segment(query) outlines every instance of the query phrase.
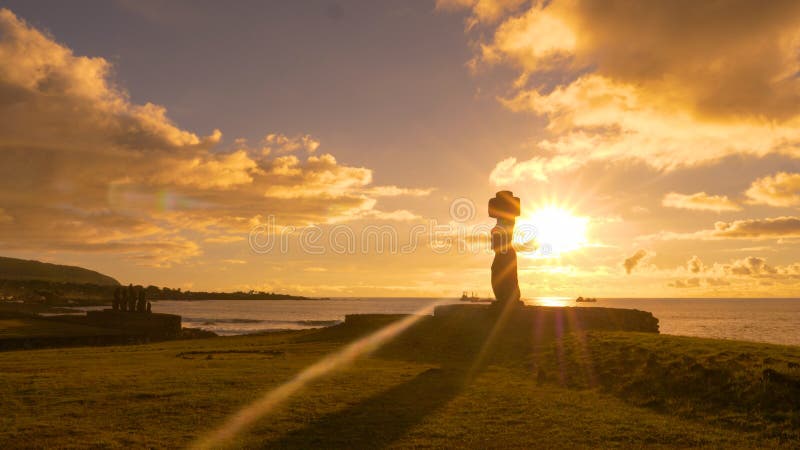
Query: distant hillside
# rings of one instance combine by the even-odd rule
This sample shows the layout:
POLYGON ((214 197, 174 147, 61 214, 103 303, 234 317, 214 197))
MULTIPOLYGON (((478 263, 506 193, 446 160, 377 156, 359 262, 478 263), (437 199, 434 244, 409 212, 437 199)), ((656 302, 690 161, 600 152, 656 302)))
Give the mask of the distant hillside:
POLYGON ((106 286, 115 286, 120 284, 115 278, 91 270, 79 267, 47 263, 31 260, 26 260, 4 257, 0 257, 0 279, 11 280, 37 280, 62 283, 87 284, 92 284, 106 286))

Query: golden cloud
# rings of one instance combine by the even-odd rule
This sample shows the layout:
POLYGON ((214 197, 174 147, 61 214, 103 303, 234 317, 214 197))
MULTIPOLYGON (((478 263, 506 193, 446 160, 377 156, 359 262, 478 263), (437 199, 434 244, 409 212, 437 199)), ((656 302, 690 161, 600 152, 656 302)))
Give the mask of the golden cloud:
POLYGON ((692 273, 699 273, 704 271, 705 267, 703 263, 698 256, 694 255, 687 262, 687 269, 692 273))
POLYGON ((663 206, 674 208, 704 211, 724 212, 725 211, 740 211, 742 208, 726 196, 714 195, 710 195, 704 192, 700 192, 692 194, 682 194, 674 192, 667 193, 661 202, 663 206))
POLYGON ((219 243, 224 244, 244 241, 247 237, 240 235, 220 235, 216 236, 210 237, 204 239, 205 242, 212 243, 219 243))
POLYGON ((666 284, 671 287, 680 288, 695 288, 700 287, 701 283, 700 278, 690 278, 686 280, 676 280, 666 284))
POLYGON ((774 218, 742 220, 730 222, 716 222, 714 229, 710 234, 715 237, 728 238, 740 238, 759 239, 770 238, 793 237, 800 236, 800 218, 796 217, 778 217, 774 218))
POLYGON ((272 154, 284 154, 294 152, 299 150, 303 150, 309 153, 315 152, 320 147, 320 142, 309 135, 309 134, 290 137, 279 133, 270 133, 264 137, 262 144, 263 146, 261 150, 264 155, 272 154))
POLYGON ((247 261, 239 259, 225 259, 221 262, 228 264, 233 264, 240 265, 245 264, 248 262, 247 261))
POLYGON ((551 157, 535 157, 525 161, 519 161, 514 157, 507 158, 497 163, 490 175, 490 180, 496 185, 507 185, 519 180, 530 180, 547 181, 549 173, 564 171, 582 164, 572 156, 558 155, 551 157))
MULTIPOLYGON (((529 160, 502 160, 491 175, 494 182, 544 178, 549 173, 572 170, 591 160, 618 161, 641 161, 660 171, 710 164, 730 155, 763 156, 769 154, 800 155, 800 59, 800 2, 721 1, 707 4, 661 0, 644 3, 628 0, 595 1, 587 0, 555 0, 548 2, 538 2, 518 13, 515 8, 504 9, 497 25, 490 25, 480 34, 491 36, 480 44, 475 64, 486 66, 502 64, 517 68, 518 74, 511 95, 501 101, 512 110, 531 111, 546 117, 552 137, 538 141, 538 154, 529 160), (567 158, 572 164, 547 164, 555 157, 567 158)), ((479 16, 478 2, 458 2, 479 16)))
POLYGON ((671 281, 668 286, 679 288, 695 288, 708 287, 713 288, 732 285, 736 283, 739 289, 748 284, 766 279, 790 285, 800 280, 800 264, 796 263, 782 266, 773 266, 767 263, 766 258, 757 256, 749 256, 726 263, 715 263, 709 266, 705 265, 694 255, 687 263, 689 276, 671 281))
POLYGON ((745 193, 751 203, 762 204, 781 207, 787 207, 800 205, 800 174, 794 173, 779 172, 774 175, 760 178, 754 181, 745 193))
POLYGON ((268 134, 258 148, 248 148, 244 140, 236 140, 232 151, 218 150, 223 134, 215 129, 205 138, 182 129, 169 120, 165 108, 154 104, 137 105, 110 80, 111 66, 105 59, 77 56, 68 48, 23 22, 7 9, 0 9, 0 237, 1 248, 95 252, 113 252, 146 264, 165 265, 186 260, 203 253, 196 241, 230 243, 266 214, 274 215, 279 225, 362 219, 406 220, 414 214, 404 210, 386 212, 375 209, 378 193, 419 194, 393 186, 372 186, 372 170, 340 164, 331 154, 311 155, 303 161, 289 152, 315 153, 320 143, 307 134, 290 137, 276 133, 268 134))
POLYGON ((481 22, 493 22, 499 19, 506 13, 517 9, 529 0, 436 0, 436 9, 445 10, 471 9, 474 13, 467 21, 467 26, 470 28, 481 22))
POLYGON ((762 240, 796 238, 800 238, 800 217, 788 216, 771 218, 737 220, 730 222, 719 221, 714 224, 714 228, 689 233, 661 232, 653 235, 641 236, 637 240, 710 240, 735 239, 762 240))
POLYGON ((627 274, 629 274, 646 258, 653 255, 651 253, 643 249, 639 249, 632 255, 624 260, 622 264, 625 269, 627 274))
POLYGON ((753 256, 734 261, 733 263, 725 267, 728 272, 737 275, 769 275, 778 273, 778 270, 767 264, 765 258, 753 256))
POLYGON ((273 181, 278 183, 267 186, 264 192, 264 196, 285 199, 312 198, 338 198, 356 189, 364 188, 372 182, 372 171, 362 167, 351 167, 339 165, 333 155, 323 154, 319 156, 310 156, 302 163, 298 158, 291 156, 280 158, 276 161, 276 165, 266 168, 273 181))
POLYGON ((411 188, 403 188, 391 185, 385 186, 377 186, 368 190, 369 195, 377 197, 416 196, 417 197, 427 196, 435 189, 429 188, 425 189, 411 188))

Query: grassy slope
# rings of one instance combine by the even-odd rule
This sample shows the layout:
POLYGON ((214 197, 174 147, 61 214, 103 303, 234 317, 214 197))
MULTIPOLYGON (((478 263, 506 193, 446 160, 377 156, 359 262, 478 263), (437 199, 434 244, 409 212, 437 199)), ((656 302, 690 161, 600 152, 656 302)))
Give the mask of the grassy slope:
MULTIPOLYGON (((234 442, 242 447, 368 447, 399 446, 495 447, 674 446, 689 447, 800 446, 797 373, 788 363, 800 363, 800 348, 632 333, 592 333, 555 339, 503 335, 490 341, 484 360, 474 363, 486 338, 478 333, 454 337, 454 330, 431 334, 432 323, 422 323, 376 354, 313 384, 234 442), (785 378, 764 377, 764 370, 771 370, 785 378)), ((324 330, 257 336, 171 342, 139 346, 47 350, 0 353, 0 411, 13 412, 0 415, 0 448, 32 446, 179 446, 187 444, 261 393, 290 379, 298 371, 368 330, 341 326, 324 330)))

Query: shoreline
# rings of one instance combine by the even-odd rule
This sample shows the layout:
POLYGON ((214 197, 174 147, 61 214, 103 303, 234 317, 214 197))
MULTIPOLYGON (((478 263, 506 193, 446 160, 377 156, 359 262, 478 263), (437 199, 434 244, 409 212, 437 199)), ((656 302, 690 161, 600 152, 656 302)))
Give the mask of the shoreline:
MULTIPOLYGON (((792 299, 758 299, 754 300, 718 298, 710 299, 601 299, 594 303, 582 303, 548 298, 527 300, 548 306, 562 306, 572 308, 600 307, 629 308, 650 311, 660 319, 662 333, 678 336, 690 336, 744 342, 754 342, 784 345, 800 345, 800 336, 795 331, 800 328, 800 304, 792 299)), ((379 298, 339 297, 328 300, 286 301, 170 300, 154 301, 154 311, 182 315, 184 327, 204 329, 222 335, 243 335, 281 330, 317 328, 319 322, 332 325, 343 320, 347 314, 370 313, 407 313, 417 311, 423 306, 444 303, 467 304, 456 299, 392 297, 379 298)), ((68 308, 5 302, 0 302, 0 312, 11 309, 44 316, 68 314, 79 315, 84 311, 106 309, 108 306, 99 306, 68 308)))

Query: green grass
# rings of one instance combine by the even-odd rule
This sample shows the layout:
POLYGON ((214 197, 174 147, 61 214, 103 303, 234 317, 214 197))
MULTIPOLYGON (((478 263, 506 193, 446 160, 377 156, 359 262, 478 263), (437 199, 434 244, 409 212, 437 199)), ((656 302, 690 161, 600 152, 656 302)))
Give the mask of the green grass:
MULTIPOLYGON (((538 336, 531 330, 503 330, 490 340, 487 330, 467 330, 426 319, 378 352, 311 384, 230 444, 235 447, 315 448, 324 447, 370 448, 385 447, 534 447, 557 448, 594 447, 707 447, 711 448, 790 447, 800 446, 800 372, 789 363, 800 363, 800 348, 636 333, 594 332, 560 337, 538 336), (484 357, 475 361, 487 341, 484 357)), ((0 352, 0 448, 39 447, 184 447, 266 391, 291 379, 302 369, 380 324, 256 336, 217 338, 133 346, 0 352)))

